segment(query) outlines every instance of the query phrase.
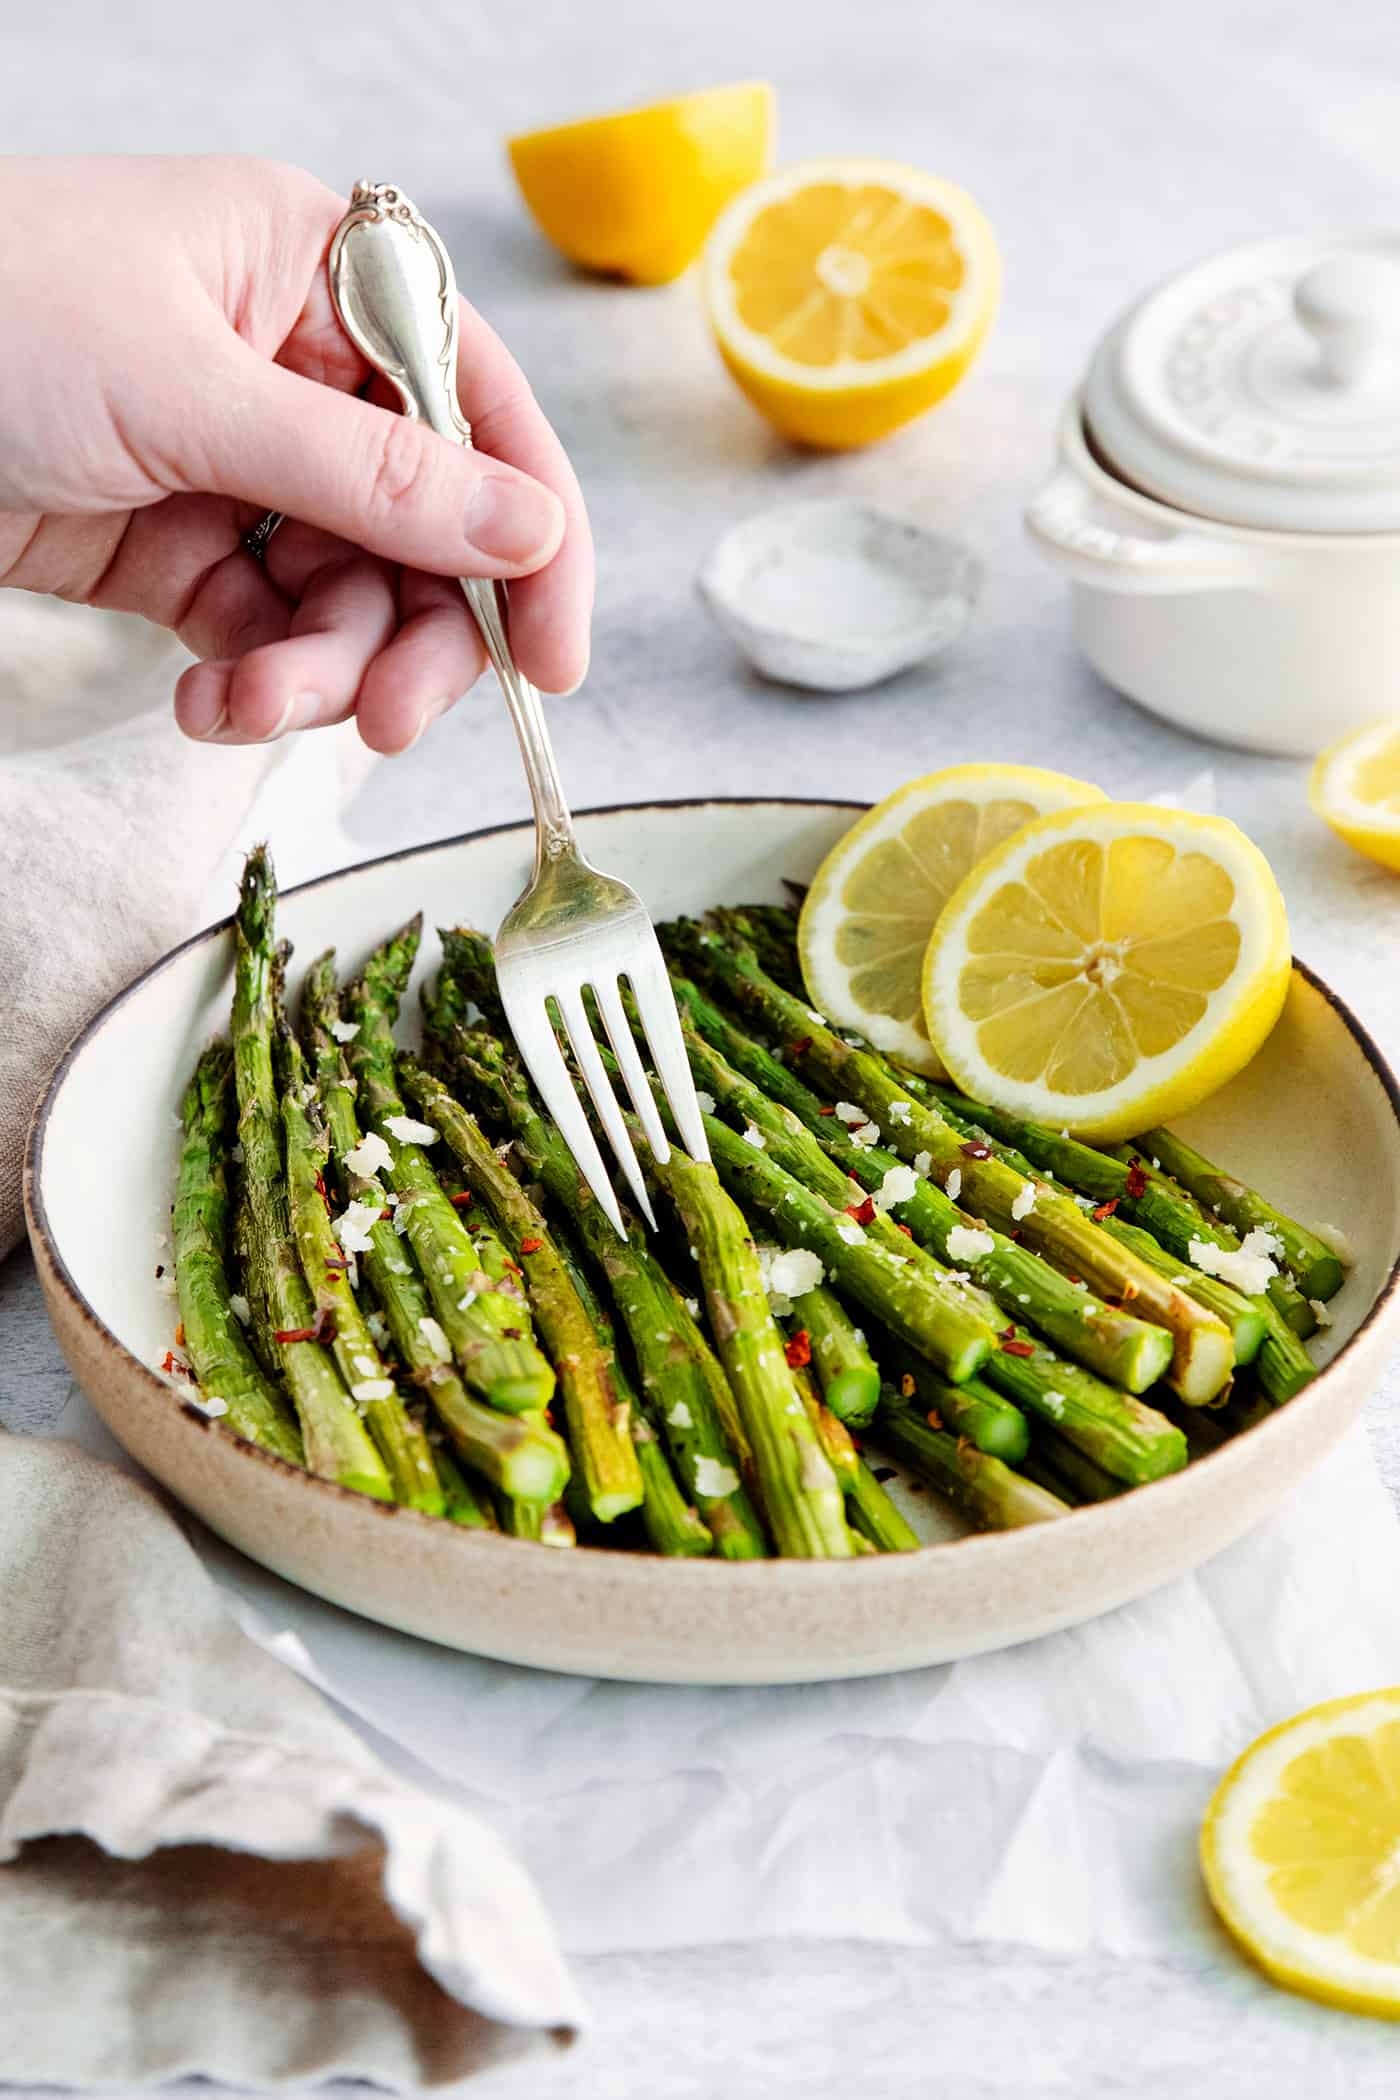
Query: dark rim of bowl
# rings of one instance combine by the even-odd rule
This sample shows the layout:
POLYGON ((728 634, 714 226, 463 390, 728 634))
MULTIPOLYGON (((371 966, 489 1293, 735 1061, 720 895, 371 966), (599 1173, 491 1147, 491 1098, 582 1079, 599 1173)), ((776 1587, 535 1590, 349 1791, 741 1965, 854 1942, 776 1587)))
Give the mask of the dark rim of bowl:
MULTIPOLYGON (((120 1007, 185 953, 230 930, 232 915, 192 934, 142 971, 84 1024, 61 1055, 32 1116, 26 1147, 23 1192, 28 1225, 53 1275, 82 1323, 98 1332, 143 1379, 156 1399, 180 1402, 170 1383, 128 1349, 96 1312, 77 1285, 53 1239, 42 1193, 42 1158, 48 1119, 69 1070, 88 1042, 120 1007)), ((712 808, 786 808, 863 813, 873 805, 839 797, 700 796, 595 806, 575 813, 577 819, 712 808)), ((180 1418, 259 1462, 398 1522, 440 1522, 396 1504, 380 1502, 309 1472, 251 1442, 229 1436, 188 1404, 177 1404, 180 1418)), ((529 818, 509 820, 469 832, 381 854, 294 885, 279 894, 291 898, 338 883, 371 869, 454 849, 515 831, 527 837, 534 828, 529 818)), ((1305 962, 1293 957, 1292 968, 1337 1013, 1383 1091, 1400 1126, 1400 1083, 1371 1035, 1346 1004, 1305 962)), ((1316 1394, 1400 1289, 1399 1255, 1363 1319, 1332 1361, 1290 1406, 1316 1394)), ((1228 1456, 1231 1445, 1191 1461, 1191 1465, 1112 1502, 1075 1509, 1071 1517, 1082 1520, 1104 1517, 1139 1494, 1167 1488, 1197 1468, 1228 1456)), ((527 1548, 531 1542, 442 1526, 464 1540, 527 1548)), ((859 1556, 855 1561, 830 1564, 844 1570, 881 1566, 882 1556, 859 1556)), ((707 1558, 675 1563, 688 1568, 728 1567, 733 1573, 741 1565, 707 1558)), ((959 1545, 992 1544, 1000 1534, 974 1534, 959 1545)), ((1237 1443, 1269 1427, 1261 1422, 1237 1443)), ((607 1550, 582 1546, 574 1550, 594 1554, 607 1550)), ((1279 1408, 1270 1421, 1280 1419, 1287 1409, 1279 1408)))

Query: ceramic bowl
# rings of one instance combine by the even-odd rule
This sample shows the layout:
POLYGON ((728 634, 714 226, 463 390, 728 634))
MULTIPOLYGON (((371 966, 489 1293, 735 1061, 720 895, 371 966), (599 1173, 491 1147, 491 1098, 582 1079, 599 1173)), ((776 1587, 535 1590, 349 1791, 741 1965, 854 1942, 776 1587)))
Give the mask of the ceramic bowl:
MULTIPOLYGON (((1400 1244, 1400 1097, 1383 1060, 1352 1017, 1316 977, 1298 967, 1279 1028, 1251 1068, 1181 1127, 1304 1219, 1343 1224, 1359 1254, 1321 1347, 1322 1376, 1274 1418, 1179 1475, 1062 1520, 1009 1534, 943 1539, 916 1553, 843 1563, 674 1561, 589 1549, 560 1553, 496 1535, 467 1532, 319 1481, 193 1417, 157 1371, 177 1316, 155 1278, 174 1180, 179 1092, 199 1045, 226 1021, 232 970, 226 925, 183 944, 98 1014, 65 1054, 32 1126, 25 1183, 30 1236, 54 1326, 77 1380, 114 1434, 150 1473, 221 1536, 277 1573, 350 1610, 455 1648, 564 1671, 664 1682, 791 1682, 879 1673, 1005 1646, 1097 1615, 1203 1562, 1265 1516, 1356 1418, 1396 1341, 1400 1244)), ((806 879, 857 813, 851 805, 760 801, 656 805, 594 813, 579 822, 589 855, 636 884, 658 915, 781 894, 782 878, 806 879)), ((298 888, 283 899, 282 926, 304 960, 334 942, 346 967, 420 906, 429 926, 467 919, 494 926, 514 897, 530 863, 531 832, 519 825, 390 856, 298 888)), ((429 938, 419 973, 437 959, 429 938)))
POLYGON ((698 592, 712 616, 762 674, 778 682, 814 691, 838 692, 871 687, 952 646, 964 629, 980 589, 981 566, 961 543, 926 531, 912 523, 843 499, 784 504, 733 526, 713 548, 697 579, 698 592))

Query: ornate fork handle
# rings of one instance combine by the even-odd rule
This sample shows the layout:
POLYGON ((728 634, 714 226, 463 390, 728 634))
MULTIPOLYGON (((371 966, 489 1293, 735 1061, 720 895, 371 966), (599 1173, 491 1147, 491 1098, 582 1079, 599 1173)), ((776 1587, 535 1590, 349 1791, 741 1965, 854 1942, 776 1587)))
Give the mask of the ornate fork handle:
MULTIPOLYGON (((359 182, 352 193, 351 208, 335 232, 328 259, 330 290, 341 323, 369 363, 393 384, 407 414, 450 440, 470 448, 473 440, 457 394, 458 296, 451 260, 438 234, 396 186, 359 182)), ((536 822, 536 873, 576 852, 574 830, 538 692, 517 667, 509 644, 504 587, 491 579, 463 577, 460 583, 507 701, 530 788, 536 822)))

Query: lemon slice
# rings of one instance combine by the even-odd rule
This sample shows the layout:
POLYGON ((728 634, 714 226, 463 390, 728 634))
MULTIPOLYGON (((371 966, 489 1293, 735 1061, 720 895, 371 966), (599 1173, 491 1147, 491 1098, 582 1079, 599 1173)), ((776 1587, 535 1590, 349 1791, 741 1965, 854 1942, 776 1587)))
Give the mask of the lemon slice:
POLYGON ((971 364, 994 319, 1000 280, 998 251, 990 227, 973 200, 952 184, 896 163, 861 158, 802 162, 754 184, 727 206, 707 245, 703 277, 707 306, 722 356, 739 385, 763 414, 792 439, 825 448, 853 447, 883 437, 948 394, 971 364))
POLYGON ((935 920, 967 873, 981 858, 1037 815, 1103 799, 1100 789, 1059 773, 1014 765, 970 764, 937 772, 908 783, 883 801, 852 828, 822 862, 804 902, 798 936, 803 975, 813 1003, 837 1024, 857 1029, 873 1043, 921 1071, 938 1076, 943 1070, 930 1045, 922 1010, 921 982, 924 957, 935 920))
POLYGON ((569 259, 586 268, 654 286, 675 278, 696 258, 723 205, 769 165, 775 119, 773 91, 766 82, 749 82, 699 92, 641 108, 513 137, 507 144, 512 166, 526 203, 542 231, 569 259))
POLYGON ((1323 1703, 1261 1736, 1228 1771, 1212 1801, 1202 1829, 1201 1861, 1211 1899, 1230 1931, 1275 1980, 1301 1993, 1354 2010, 1400 2019, 1400 1687, 1323 1703))
POLYGON ((1290 958, 1284 902, 1264 856, 1235 826, 1221 819, 1141 805, 1103 802, 1036 819, 972 870, 940 916, 927 952, 923 983, 926 1026, 939 1056, 964 1090, 1029 1118, 1101 1138, 1126 1137, 1190 1108, 1227 1081, 1254 1055, 1278 1019, 1289 984, 1290 958))
POLYGON ((1337 834, 1367 857, 1391 869, 1400 870, 1400 720, 1390 718, 1358 730, 1323 752, 1316 762, 1310 784, 1311 804, 1337 834))

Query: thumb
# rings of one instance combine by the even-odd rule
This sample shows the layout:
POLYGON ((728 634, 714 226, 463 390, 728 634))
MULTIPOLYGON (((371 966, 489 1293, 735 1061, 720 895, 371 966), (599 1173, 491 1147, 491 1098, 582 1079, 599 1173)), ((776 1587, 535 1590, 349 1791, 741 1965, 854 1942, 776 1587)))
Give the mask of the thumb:
POLYGON ((297 374, 240 347, 211 392, 201 395, 194 469, 206 490, 286 513, 403 565, 443 575, 511 576, 532 573, 551 559, 564 535, 564 510, 553 491, 504 462, 454 443, 418 422, 297 374))

